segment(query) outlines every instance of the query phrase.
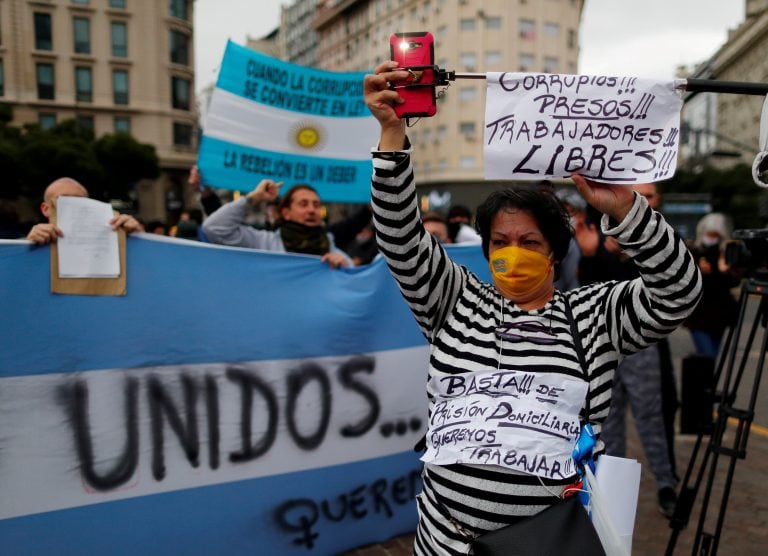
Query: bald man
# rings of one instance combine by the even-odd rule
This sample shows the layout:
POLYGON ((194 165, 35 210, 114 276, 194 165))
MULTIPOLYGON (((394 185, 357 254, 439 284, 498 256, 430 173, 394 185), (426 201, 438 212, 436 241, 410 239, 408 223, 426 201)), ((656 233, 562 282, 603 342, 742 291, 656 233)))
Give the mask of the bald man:
MULTIPOLYGON (((88 197, 88 190, 73 178, 64 177, 56 180, 47 187, 44 193, 44 199, 40 206, 40 210, 46 218, 50 218, 51 209, 56 199, 61 196, 88 197)), ((26 239, 40 245, 47 244, 63 236, 62 230, 50 223, 41 223, 32 227, 26 239)), ((121 228, 128 233, 143 231, 143 227, 140 222, 130 215, 120 214, 111 219, 109 223, 114 230, 121 228)))

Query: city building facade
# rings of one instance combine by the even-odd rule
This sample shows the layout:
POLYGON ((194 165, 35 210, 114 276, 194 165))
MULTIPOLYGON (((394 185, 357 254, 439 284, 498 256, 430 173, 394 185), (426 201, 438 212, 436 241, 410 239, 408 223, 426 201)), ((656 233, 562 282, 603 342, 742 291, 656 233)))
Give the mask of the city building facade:
POLYGON ((197 128, 194 93, 193 0, 146 1, 132 0, 0 0, 0 102, 11 106, 13 113, 12 125, 35 123, 47 129, 64 120, 75 118, 98 136, 119 131, 129 132, 140 142, 154 145, 160 160, 161 178, 137 184, 137 198, 143 219, 165 219, 168 211, 177 213, 186 203, 186 177, 196 158, 197 128))
MULTIPOLYGON (((314 25, 317 35, 317 67, 338 71, 368 71, 389 58, 389 36, 396 32, 429 31, 435 38, 435 61, 440 68, 461 72, 516 71, 578 74, 579 30, 584 0, 326 0, 320 3, 314 25)), ((423 191, 422 206, 430 205, 430 199, 476 206, 478 200, 499 185, 483 180, 484 79, 454 81, 439 97, 437 116, 420 120, 408 131, 415 148, 414 162, 423 191)))
POLYGON ((281 6, 280 34, 278 38, 280 57, 293 63, 304 66, 314 67, 318 66, 317 36, 313 24, 318 8, 321 3, 321 0, 295 0, 290 4, 281 6))
MULTIPOLYGON (((724 93, 697 93, 686 95, 682 116, 686 142, 681 149, 682 163, 693 169, 702 164, 723 168, 739 163, 751 164, 757 150, 760 120, 764 97, 760 96, 724 93)), ((729 31, 728 39, 711 58, 698 67, 687 77, 726 81, 764 83, 768 82, 768 0, 745 0, 745 20, 736 28, 729 31)))

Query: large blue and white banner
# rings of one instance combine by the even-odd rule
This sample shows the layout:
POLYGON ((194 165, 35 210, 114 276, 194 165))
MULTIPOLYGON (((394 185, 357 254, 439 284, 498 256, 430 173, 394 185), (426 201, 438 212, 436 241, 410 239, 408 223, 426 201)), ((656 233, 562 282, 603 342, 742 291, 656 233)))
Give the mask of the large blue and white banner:
POLYGON ((216 86, 213 92, 205 121, 198 162, 205 185, 250 192, 263 178, 286 182, 287 187, 296 183, 308 183, 316 188, 324 201, 351 202, 368 202, 371 170, 370 151, 377 141, 378 127, 363 101, 363 72, 345 73, 325 71, 284 62, 230 42, 226 48, 216 86))
MULTIPOLYGON (((414 496, 419 490, 420 461, 411 448, 425 431, 427 346, 381 259, 368 266, 332 271, 315 257, 269 253, 173 240, 160 241, 143 234, 128 239, 126 297, 51 295, 48 250, 20 241, 0 242, 0 296, 4 313, 0 324, 0 552, 6 554, 334 554, 413 530, 416 522, 414 496)), ((487 267, 478 246, 450 248, 450 256, 487 277, 487 267)))

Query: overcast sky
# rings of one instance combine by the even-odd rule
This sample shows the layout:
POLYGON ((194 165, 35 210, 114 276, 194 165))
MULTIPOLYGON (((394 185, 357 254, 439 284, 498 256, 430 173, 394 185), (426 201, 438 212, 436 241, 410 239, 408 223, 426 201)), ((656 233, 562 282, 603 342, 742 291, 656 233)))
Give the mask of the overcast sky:
MULTIPOLYGON (((581 57, 579 61, 579 72, 583 74, 606 74, 665 79, 674 77, 675 68, 681 64, 694 65, 710 57, 727 38, 727 30, 736 26, 744 19, 744 0, 586 0, 581 29, 581 57)), ((215 81, 227 38, 243 46, 247 36, 260 37, 270 32, 279 24, 280 4, 289 5, 288 0, 196 0, 195 7, 196 78, 198 90, 215 81)))

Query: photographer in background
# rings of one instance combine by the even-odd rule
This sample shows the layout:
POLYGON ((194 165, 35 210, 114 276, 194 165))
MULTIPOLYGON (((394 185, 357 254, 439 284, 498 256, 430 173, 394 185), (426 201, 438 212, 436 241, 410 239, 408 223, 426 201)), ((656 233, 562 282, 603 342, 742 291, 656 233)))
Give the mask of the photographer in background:
POLYGON ((692 250, 702 275, 703 293, 700 303, 684 324, 689 330, 698 354, 716 359, 725 330, 735 324, 738 314, 738 304, 730 290, 739 285, 740 278, 736 272, 731 271, 725 260, 725 245, 731 238, 731 227, 728 217, 722 213, 711 213, 701 218, 696 227, 696 236, 692 250))

